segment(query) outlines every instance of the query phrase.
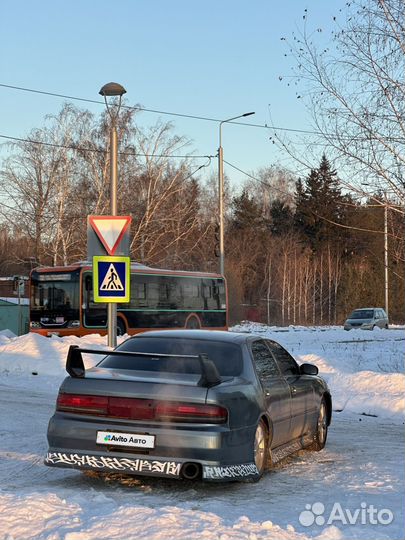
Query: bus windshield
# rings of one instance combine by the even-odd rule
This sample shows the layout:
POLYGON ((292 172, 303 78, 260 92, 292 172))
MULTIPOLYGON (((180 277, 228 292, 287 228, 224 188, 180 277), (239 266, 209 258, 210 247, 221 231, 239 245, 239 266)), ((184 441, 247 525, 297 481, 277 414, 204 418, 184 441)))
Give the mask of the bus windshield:
POLYGON ((79 305, 80 301, 79 290, 79 271, 56 273, 49 273, 33 272, 31 276, 31 298, 30 302, 31 316, 31 320, 47 324, 63 324, 72 319, 79 320, 79 305))

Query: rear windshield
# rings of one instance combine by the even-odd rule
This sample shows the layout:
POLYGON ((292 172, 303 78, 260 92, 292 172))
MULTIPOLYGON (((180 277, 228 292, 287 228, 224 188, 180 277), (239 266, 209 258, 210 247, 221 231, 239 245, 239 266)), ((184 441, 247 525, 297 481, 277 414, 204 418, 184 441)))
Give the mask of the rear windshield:
POLYGON ((354 310, 350 316, 351 319, 369 319, 373 318, 374 315, 374 311, 372 310, 354 310))
MULTIPOLYGON (((116 349, 122 351, 186 355, 192 355, 205 354, 212 360, 221 376, 238 376, 242 370, 242 359, 240 347, 235 344, 220 342, 211 342, 203 340, 172 338, 138 338, 129 338, 116 349)), ((108 356, 100 362, 99 366, 105 368, 111 368, 142 371, 150 371, 176 373, 200 374, 201 370, 198 359, 185 359, 176 357, 166 358, 146 358, 134 355, 130 357, 108 356)))

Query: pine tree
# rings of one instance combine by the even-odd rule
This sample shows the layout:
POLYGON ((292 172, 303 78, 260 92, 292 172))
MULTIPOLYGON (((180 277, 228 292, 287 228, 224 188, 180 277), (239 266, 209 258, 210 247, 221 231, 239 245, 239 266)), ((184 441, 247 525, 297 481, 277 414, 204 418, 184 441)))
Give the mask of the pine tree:
POLYGON ((342 238, 342 229, 333 223, 342 224, 345 218, 345 203, 347 199, 341 192, 336 171, 332 169, 324 153, 318 169, 312 169, 303 183, 300 179, 297 183, 296 202, 296 209, 294 220, 296 229, 307 238, 313 250, 318 251, 327 243, 338 243, 342 238))
POLYGON ((273 235, 278 236, 284 236, 288 234, 292 230, 294 221, 293 220, 293 213, 290 207, 286 202, 279 199, 277 199, 272 202, 270 209, 271 223, 271 231, 273 235))
POLYGON ((248 191, 244 189, 239 197, 235 197, 233 200, 233 218, 230 226, 235 229, 245 229, 254 228, 262 230, 264 229, 266 224, 262 212, 260 205, 255 201, 253 197, 249 195, 248 191))

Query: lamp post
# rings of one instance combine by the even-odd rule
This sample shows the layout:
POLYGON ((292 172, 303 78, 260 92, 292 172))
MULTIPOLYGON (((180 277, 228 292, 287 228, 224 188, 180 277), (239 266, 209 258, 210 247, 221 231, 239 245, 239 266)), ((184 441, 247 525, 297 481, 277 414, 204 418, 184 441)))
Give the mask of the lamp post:
POLYGON ((223 124, 244 117, 250 116, 256 113, 254 112, 249 112, 221 121, 219 125, 219 137, 218 160, 218 180, 219 202, 219 239, 220 263, 219 268, 220 274, 224 275, 224 188, 223 165, 222 133, 221 132, 223 124))
MULTIPOLYGON (((389 314, 388 312, 389 306, 389 293, 388 270, 388 209, 387 192, 383 190, 384 200, 384 287, 385 307, 385 311, 388 317, 389 314)), ((370 184, 366 183, 361 184, 365 186, 370 186, 370 184)))
POLYGON ((385 297, 385 310, 388 318, 389 314, 388 312, 389 306, 389 301, 388 278, 388 206, 387 195, 384 191, 384 199, 385 203, 384 210, 384 268, 385 297))
MULTIPOLYGON (((125 88, 117 83, 111 82, 104 85, 98 93, 104 97, 107 110, 111 120, 110 131, 110 207, 112 216, 117 216, 117 188, 118 166, 117 122, 118 117, 121 104, 122 97, 126 92, 125 88), (107 98, 118 97, 118 104, 109 105, 107 98)), ((108 303, 108 346, 112 347, 116 347, 117 343, 117 303, 108 303)))

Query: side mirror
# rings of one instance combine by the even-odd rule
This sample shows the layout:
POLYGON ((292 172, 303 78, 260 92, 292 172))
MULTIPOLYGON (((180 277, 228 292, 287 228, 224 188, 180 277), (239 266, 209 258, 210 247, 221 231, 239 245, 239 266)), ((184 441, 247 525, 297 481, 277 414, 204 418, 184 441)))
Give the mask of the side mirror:
POLYGON ((309 363, 304 363, 300 365, 300 374, 305 375, 317 375, 319 371, 317 366, 314 365, 309 363))

